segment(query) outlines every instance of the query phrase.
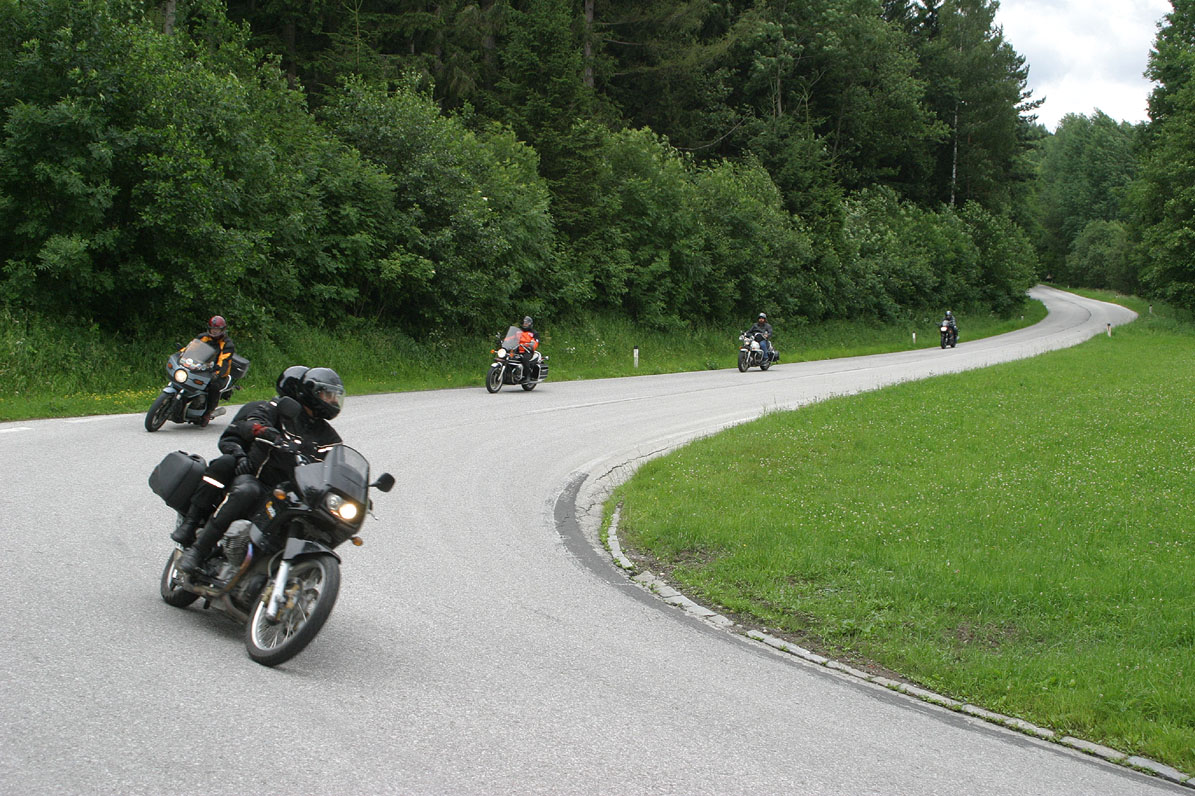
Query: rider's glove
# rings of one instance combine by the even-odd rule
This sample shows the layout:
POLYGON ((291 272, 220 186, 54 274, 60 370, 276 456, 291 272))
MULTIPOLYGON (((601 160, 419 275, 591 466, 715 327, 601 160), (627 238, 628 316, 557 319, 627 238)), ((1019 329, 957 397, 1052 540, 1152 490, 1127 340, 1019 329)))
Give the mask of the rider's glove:
POLYGON ((275 441, 278 437, 279 433, 277 429, 258 423, 254 423, 252 430, 253 436, 271 442, 275 441))
POLYGON ((242 456, 238 458, 235 470, 236 475, 248 474, 253 472, 253 466, 248 456, 242 456))

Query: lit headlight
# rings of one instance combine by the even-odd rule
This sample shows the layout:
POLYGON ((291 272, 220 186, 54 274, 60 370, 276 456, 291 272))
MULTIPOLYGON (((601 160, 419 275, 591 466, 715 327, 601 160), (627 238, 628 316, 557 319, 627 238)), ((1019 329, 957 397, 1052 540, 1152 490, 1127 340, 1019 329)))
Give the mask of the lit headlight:
POLYGON ((360 513, 360 508, 356 503, 347 500, 338 494, 332 493, 327 496, 325 500, 325 506, 332 514, 347 522, 352 522, 357 519, 360 513))
POLYGON ((504 349, 500 349, 496 351, 496 356, 499 358, 503 358, 507 356, 507 351, 504 349))
POLYGON ((183 383, 187 381, 189 375, 187 370, 181 368, 174 371, 173 377, 174 381, 179 383, 183 383))

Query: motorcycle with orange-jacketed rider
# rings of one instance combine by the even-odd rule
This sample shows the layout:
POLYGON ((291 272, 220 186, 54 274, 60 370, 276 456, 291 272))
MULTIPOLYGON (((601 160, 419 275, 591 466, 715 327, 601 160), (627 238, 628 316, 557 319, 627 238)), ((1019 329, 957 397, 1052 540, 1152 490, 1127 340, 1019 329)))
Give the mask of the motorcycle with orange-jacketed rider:
POLYGON ((496 346, 492 351, 494 358, 486 377, 486 388, 491 393, 497 393, 504 384, 519 384, 525 392, 532 390, 548 377, 548 358, 539 351, 539 336, 530 317, 524 317, 520 326, 510 326, 505 334, 497 339, 496 346))
MULTIPOLYGON (((263 665, 274 666, 293 658, 314 639, 330 615, 339 593, 341 559, 334 549, 350 539, 358 547, 364 518, 371 510, 370 489, 388 492, 396 481, 388 472, 371 481, 369 463, 361 453, 339 442, 321 447, 300 432, 319 428, 304 412, 308 403, 282 395, 261 408, 275 425, 252 422, 253 439, 229 491, 240 492, 244 479, 262 479, 263 486, 242 516, 221 528, 213 516, 196 541, 178 541, 178 531, 195 505, 196 490, 210 489, 215 480, 202 457, 177 451, 166 456, 150 475, 149 485, 179 516, 174 538, 181 547, 171 552, 161 576, 160 594, 169 605, 183 609, 199 599, 245 625, 244 641, 250 658, 263 665), (186 556, 199 549, 210 526, 222 532, 201 555, 186 556)), ((231 493, 216 514, 233 505, 231 493)), ((248 427, 252 416, 240 423, 248 427)))

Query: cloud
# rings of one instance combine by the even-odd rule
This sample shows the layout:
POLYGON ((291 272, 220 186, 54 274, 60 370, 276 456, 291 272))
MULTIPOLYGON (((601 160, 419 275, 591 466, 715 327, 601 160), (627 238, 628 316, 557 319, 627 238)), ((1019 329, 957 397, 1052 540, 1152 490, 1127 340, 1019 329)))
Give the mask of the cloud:
POLYGON ((1037 111, 1038 121, 1052 130, 1067 113, 1091 115, 1097 107, 1114 119, 1134 122, 1146 120, 1146 101, 1152 86, 1143 75, 1157 32, 1157 22, 1172 9, 1168 0, 1001 0, 994 24, 1002 27, 1005 40, 1024 58, 1029 69, 1028 87, 1034 98, 1046 100, 1037 111))

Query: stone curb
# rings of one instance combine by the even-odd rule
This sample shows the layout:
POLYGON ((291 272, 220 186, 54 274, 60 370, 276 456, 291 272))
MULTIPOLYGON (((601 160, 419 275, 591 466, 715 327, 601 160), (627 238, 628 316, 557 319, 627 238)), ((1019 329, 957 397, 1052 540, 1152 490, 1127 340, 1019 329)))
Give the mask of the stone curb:
POLYGON ((617 531, 621 508, 619 504, 613 513, 607 535, 607 546, 616 563, 634 583, 693 616, 722 629, 731 630, 779 651, 803 660, 938 706, 1098 757, 1108 762, 1142 771, 1195 790, 1195 776, 1141 756, 1131 756, 1109 747, 1069 736, 1059 736, 1056 732, 1018 718, 997 713, 909 684, 864 672, 758 630, 741 628, 728 618, 689 599, 652 572, 645 570, 632 574, 638 567, 624 555, 618 542, 617 531))

